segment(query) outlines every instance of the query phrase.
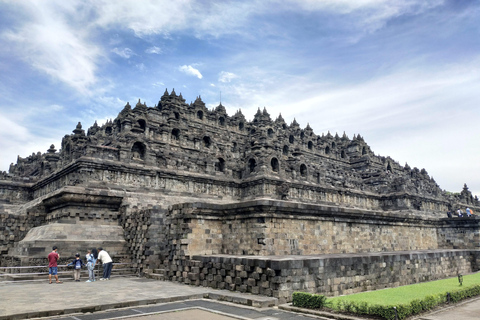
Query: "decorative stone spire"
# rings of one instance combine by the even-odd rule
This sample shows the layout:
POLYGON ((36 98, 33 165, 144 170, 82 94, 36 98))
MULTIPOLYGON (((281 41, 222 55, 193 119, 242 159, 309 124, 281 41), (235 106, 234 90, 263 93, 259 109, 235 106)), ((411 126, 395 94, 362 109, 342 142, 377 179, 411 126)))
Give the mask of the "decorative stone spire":
POLYGON ((220 104, 215 108, 215 112, 224 114, 226 113, 226 109, 225 108, 221 103, 220 101, 220 104))
POLYGON ((291 124, 290 127, 297 128, 299 128, 299 125, 295 118, 294 119, 291 124))
POLYGON ((127 103, 124 107, 120 113, 121 116, 124 116, 132 111, 131 105, 130 105, 128 101, 127 103))
POLYGON ((197 107, 201 107, 203 108, 205 107, 205 103, 202 101, 201 96, 198 96, 193 104, 193 105, 197 107))
POLYGON ((266 107, 264 107, 263 112, 263 116, 270 118, 270 116, 266 109, 266 107))
POLYGON ((277 123, 285 123, 285 121, 282 116, 281 114, 281 112, 275 121, 277 123))
POLYGON ((76 127, 72 132, 76 135, 85 135, 85 133, 83 129, 82 128, 81 122, 78 122, 77 126, 76 127))
POLYGON ((47 153, 52 154, 54 154, 57 150, 56 151, 55 147, 53 143, 47 151, 47 153))

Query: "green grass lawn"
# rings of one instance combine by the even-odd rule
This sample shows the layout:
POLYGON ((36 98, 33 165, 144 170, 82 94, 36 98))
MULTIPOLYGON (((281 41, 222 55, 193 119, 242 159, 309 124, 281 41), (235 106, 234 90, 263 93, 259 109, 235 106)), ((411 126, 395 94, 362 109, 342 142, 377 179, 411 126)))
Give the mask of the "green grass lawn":
POLYGON ((346 301, 365 302, 369 304, 389 305, 402 304, 407 304, 416 299, 421 299, 429 295, 445 294, 448 292, 453 292, 460 289, 480 284, 480 273, 471 274, 463 276, 463 286, 460 286, 457 277, 447 279, 409 285, 388 289, 384 289, 337 297, 327 299, 327 303, 329 302, 335 304, 340 301, 346 301))

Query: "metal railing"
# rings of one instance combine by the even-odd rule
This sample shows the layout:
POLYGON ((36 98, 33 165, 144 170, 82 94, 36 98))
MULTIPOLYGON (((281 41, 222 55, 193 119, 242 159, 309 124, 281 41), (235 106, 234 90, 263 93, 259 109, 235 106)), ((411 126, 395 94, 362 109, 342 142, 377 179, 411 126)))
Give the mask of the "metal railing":
MULTIPOLYGON (((46 281, 48 278, 48 266, 15 266, 11 267, 0 267, 0 283, 15 283, 29 281, 46 281), (36 273, 36 269, 40 270, 36 273)), ((112 274, 115 277, 122 277, 136 275, 136 270, 133 266, 133 263, 113 263, 112 274)), ((73 270, 71 266, 63 265, 58 265, 58 272, 57 274, 60 280, 73 280, 73 270)), ((101 278, 103 270, 100 265, 96 265, 94 270, 95 276, 97 280, 101 278)), ((85 268, 81 268, 81 277, 88 280, 88 270, 85 268)))

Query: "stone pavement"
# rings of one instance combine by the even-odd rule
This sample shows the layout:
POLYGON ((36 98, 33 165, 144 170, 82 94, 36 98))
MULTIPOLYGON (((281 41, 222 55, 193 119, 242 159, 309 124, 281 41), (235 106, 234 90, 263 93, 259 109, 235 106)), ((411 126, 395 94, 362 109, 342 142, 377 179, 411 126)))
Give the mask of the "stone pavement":
POLYGON ((105 310, 186 300, 206 298, 236 303, 261 308, 275 306, 278 301, 274 298, 255 295, 237 293, 224 290, 216 290, 211 288, 190 286, 164 281, 160 281, 142 278, 129 277, 131 278, 118 277, 108 281, 98 281, 91 283, 82 282, 66 281, 61 284, 49 284, 48 280, 32 283, 0 282, 0 319, 21 319, 39 317, 46 317, 65 314, 96 312, 105 310))

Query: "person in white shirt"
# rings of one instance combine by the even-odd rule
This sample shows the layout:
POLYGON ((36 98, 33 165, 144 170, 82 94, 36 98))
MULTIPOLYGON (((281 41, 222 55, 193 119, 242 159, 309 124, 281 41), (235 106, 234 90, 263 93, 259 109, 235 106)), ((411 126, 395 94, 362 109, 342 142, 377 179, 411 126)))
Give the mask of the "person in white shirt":
POLYGON ((113 265, 113 262, 109 254, 102 248, 98 248, 98 257, 97 261, 101 261, 103 266, 103 278, 99 279, 102 281, 105 280, 110 280, 110 277, 113 265))

